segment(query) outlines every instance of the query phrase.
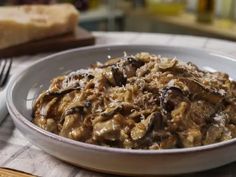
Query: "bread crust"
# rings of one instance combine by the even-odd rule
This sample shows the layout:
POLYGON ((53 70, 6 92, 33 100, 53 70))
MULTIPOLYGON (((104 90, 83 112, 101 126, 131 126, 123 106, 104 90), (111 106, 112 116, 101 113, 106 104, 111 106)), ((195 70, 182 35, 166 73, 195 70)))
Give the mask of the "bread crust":
POLYGON ((29 5, 5 7, 0 7, 0 35, 1 33, 0 42, 0 49, 6 48, 12 46, 24 43, 31 41, 45 38, 50 37, 61 34, 72 32, 74 31, 78 23, 79 17, 79 13, 72 4, 55 4, 53 5, 29 5))

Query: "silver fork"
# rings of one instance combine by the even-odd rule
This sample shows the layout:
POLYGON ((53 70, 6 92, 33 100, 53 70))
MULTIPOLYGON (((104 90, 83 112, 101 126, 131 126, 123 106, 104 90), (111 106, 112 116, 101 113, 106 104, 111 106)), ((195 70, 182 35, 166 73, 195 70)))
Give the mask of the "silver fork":
POLYGON ((8 114, 8 111, 6 105, 6 88, 7 82, 9 79, 11 69, 12 65, 12 59, 3 59, 1 60, 0 69, 0 123, 5 119, 8 114))

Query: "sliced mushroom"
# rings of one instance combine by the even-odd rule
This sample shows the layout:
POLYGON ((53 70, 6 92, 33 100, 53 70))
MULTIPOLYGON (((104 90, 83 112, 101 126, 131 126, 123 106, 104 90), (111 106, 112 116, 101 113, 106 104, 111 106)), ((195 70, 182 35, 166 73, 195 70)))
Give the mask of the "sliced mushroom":
POLYGON ((139 107, 131 103, 127 102, 123 102, 122 101, 121 106, 122 110, 121 108, 120 112, 123 116, 124 115, 130 114, 132 111, 133 110, 135 110, 139 108, 139 107))
POLYGON ((77 102, 73 103, 68 107, 70 108, 65 109, 65 110, 61 116, 60 121, 58 121, 62 123, 64 120, 65 116, 67 116, 73 114, 77 114, 81 116, 79 117, 83 117, 84 114, 88 111, 87 109, 91 107, 91 103, 90 101, 86 101, 83 103, 77 102))
POLYGON ((90 73, 79 73, 75 76, 72 76, 68 75, 68 78, 64 79, 65 85, 66 86, 61 86, 61 88, 56 90, 54 89, 49 89, 46 93, 46 95, 59 96, 61 96, 70 92, 74 90, 80 90, 83 86, 83 85, 89 81, 94 78, 94 75, 90 73), (73 84, 68 84, 68 83, 72 83, 73 84), (70 81, 73 80, 73 82, 70 81))
POLYGON ((51 111, 54 107, 53 106, 59 99, 59 97, 56 97, 56 98, 50 95, 48 95, 44 92, 45 93, 40 94, 36 101, 35 101, 32 114, 33 114, 33 117, 37 115, 41 117, 48 117, 48 113, 51 113, 51 111))
POLYGON ((50 132, 57 133, 57 125, 54 119, 50 118, 48 120, 47 118, 45 130, 49 131, 50 132))
POLYGON ((190 117, 197 125, 202 126, 206 124, 209 119, 217 110, 216 110, 214 105, 210 104, 210 103, 203 100, 197 100, 199 101, 195 101, 191 102, 191 106, 189 110, 189 115, 190 117))
POLYGON ((70 107, 69 109, 65 110, 63 114, 62 114, 60 118, 59 123, 63 124, 65 120, 66 116, 72 115, 75 114, 80 115, 80 118, 83 113, 83 106, 76 106, 74 107, 70 107))
POLYGON ((129 103, 124 102, 124 103, 121 104, 115 107, 110 107, 105 110, 105 111, 100 114, 101 116, 96 117, 93 121, 93 124, 96 124, 94 123, 105 121, 109 119, 113 118, 113 116, 119 112, 120 114, 125 115, 126 115, 131 112, 131 110, 136 108, 135 106, 129 103))
POLYGON ((79 123, 77 120, 78 120, 77 116, 75 115, 67 115, 69 116, 65 116, 65 117, 62 128, 61 127, 60 135, 65 137, 69 137, 69 134, 73 128, 73 127, 77 127, 79 123))
POLYGON ((99 122, 94 125, 93 132, 93 137, 94 139, 99 141, 102 140, 107 140, 114 141, 120 138, 119 137, 119 136, 121 128, 121 123, 119 119, 120 119, 119 116, 121 115, 115 115, 114 118, 104 122, 99 122))
POLYGON ((144 62, 140 60, 136 60, 136 59, 132 57, 128 57, 126 63, 125 61, 124 66, 125 74, 126 74, 128 78, 136 75, 136 70, 145 64, 144 62))
POLYGON ((132 65, 133 67, 138 68, 144 65, 145 63, 143 61, 135 59, 134 57, 128 57, 127 59, 128 63, 132 65))
POLYGON ((199 70, 198 66, 191 62, 187 62, 187 65, 191 67, 191 68, 195 68, 193 69, 199 72, 203 72, 200 70, 199 70))
POLYGON ((203 142, 204 145, 215 143, 219 141, 221 139, 223 131, 224 131, 223 127, 222 127, 218 125, 214 125, 214 124, 208 128, 205 138, 203 142))
POLYGON ((184 95, 183 93, 179 88, 175 87, 167 87, 163 89, 160 94, 161 95, 160 100, 160 104, 162 108, 164 114, 169 113, 182 101, 184 100, 184 95))
POLYGON ((236 81, 232 81, 232 93, 235 98, 236 96, 236 81))
POLYGON ((44 92, 40 94, 36 100, 33 107, 33 111, 32 114, 34 115, 39 113, 39 117, 41 113, 40 114, 41 110, 40 111, 41 107, 45 104, 44 102, 45 98, 47 98, 51 100, 52 98, 53 97, 48 98, 46 94, 46 92, 44 92))
POLYGON ((107 108, 104 112, 101 113, 101 116, 106 117, 108 117, 113 118, 111 117, 122 109, 121 106, 117 106, 115 107, 111 107, 107 108))
POLYGON ((227 127, 228 130, 230 130, 230 134, 232 138, 235 138, 236 136, 236 125, 232 124, 228 124, 227 127))
POLYGON ((222 102, 224 98, 224 97, 219 94, 212 91, 208 90, 200 83, 195 80, 183 78, 179 78, 178 80, 185 84, 187 87, 189 92, 190 92, 192 100, 193 99, 197 98, 205 100, 213 104, 218 104, 222 102))
POLYGON ((144 137, 150 128, 156 116, 156 113, 153 113, 150 115, 145 119, 140 121, 140 122, 135 124, 134 128, 132 129, 130 134, 132 139, 134 140, 138 140, 144 137))
POLYGON ((92 104, 90 100, 89 102, 88 100, 84 102, 84 107, 89 108, 93 105, 92 104))
POLYGON ((163 60, 160 64, 159 62, 158 68, 162 70, 169 70, 176 66, 177 62, 177 60, 175 59, 168 59, 164 61, 163 60))
POLYGON ((120 86, 120 87, 126 84, 127 79, 124 75, 124 73, 120 71, 117 67, 108 67, 110 68, 106 68, 105 77, 110 85, 115 86, 120 86))
POLYGON ((132 77, 136 75, 136 68, 131 65, 127 65, 125 66, 124 67, 124 72, 127 77, 128 78, 132 77))
POLYGON ((97 67, 100 68, 104 68, 112 66, 117 64, 121 59, 122 58, 114 58, 110 59, 103 64, 103 65, 97 67))
POLYGON ((66 116, 72 114, 83 114, 84 110, 84 107, 82 106, 74 106, 76 107, 72 107, 66 110, 64 114, 64 116, 66 116))
POLYGON ((147 91, 152 93, 156 95, 160 93, 160 92, 159 88, 155 85, 147 84, 145 84, 144 91, 147 91))
POLYGON ((229 104, 223 112, 224 116, 229 119, 230 123, 234 123, 232 124, 236 125, 236 104, 231 104, 230 106, 229 104))
POLYGON ((191 128, 189 129, 188 129, 182 132, 178 133, 180 141, 180 145, 183 147, 189 147, 200 146, 202 142, 201 143, 202 137, 202 135, 200 130, 195 128, 191 128))
POLYGON ((45 91, 45 96, 62 96, 72 91, 76 90, 80 90, 81 88, 78 86, 74 86, 76 87, 70 87, 63 89, 60 90, 55 92, 56 91, 52 91, 48 90, 46 93, 45 91))
POLYGON ((53 107, 53 106, 57 101, 58 99, 57 98, 53 98, 51 101, 44 103, 43 103, 41 108, 40 109, 40 114, 41 116, 46 118, 47 116, 48 118, 48 115, 53 107))
MULTIPOLYGON (((128 78, 129 77, 134 76, 137 69, 138 68, 145 64, 144 63, 143 61, 137 60, 135 58, 131 57, 129 57, 125 58, 126 61, 124 63, 123 62, 121 67, 122 67, 124 71, 128 78)), ((99 67, 102 68, 109 68, 107 67, 113 68, 114 71, 114 68, 117 68, 117 65, 116 64, 122 59, 118 58, 116 58, 114 59, 109 60, 103 65, 99 67)), ((117 84, 119 87, 118 83, 117 84)), ((115 72, 117 72, 116 70, 115 72)))
POLYGON ((121 107, 119 106, 115 107, 110 107, 108 108, 104 111, 98 116, 96 117, 92 120, 93 124, 93 125, 99 123, 99 122, 103 122, 113 118, 114 115, 118 113, 121 109, 121 107))
POLYGON ((169 136, 161 141, 159 146, 161 150, 162 149, 166 149, 175 148, 176 146, 177 140, 176 136, 172 136, 174 135, 170 136, 169 136))
POLYGON ((171 110, 171 118, 169 127, 172 131, 183 130, 189 127, 194 127, 195 125, 195 123, 190 119, 189 118, 188 114, 190 106, 190 104, 186 102, 180 102, 172 112, 171 110))
POLYGON ((117 86, 121 86, 120 87, 126 84, 127 79, 124 75, 118 68, 114 67, 113 66, 111 70, 112 74, 112 75, 117 86))
POLYGON ((164 120, 162 114, 159 112, 157 112, 153 114, 153 116, 155 119, 153 123, 153 130, 158 131, 162 129, 163 129, 164 125, 164 120))

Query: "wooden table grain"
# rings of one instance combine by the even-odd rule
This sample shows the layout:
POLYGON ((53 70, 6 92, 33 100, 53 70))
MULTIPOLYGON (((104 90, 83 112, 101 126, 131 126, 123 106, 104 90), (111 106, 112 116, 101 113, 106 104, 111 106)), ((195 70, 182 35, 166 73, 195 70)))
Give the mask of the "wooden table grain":
MULTIPOLYGON (((110 176, 115 177, 115 175, 104 174, 86 170, 86 169, 79 168, 63 162, 42 151, 26 140, 22 134, 15 128, 9 115, 6 120, 0 125, 0 166, 5 167, 12 168, 30 173, 38 176, 49 177, 106 177, 110 176)), ((96 38, 96 45, 113 44, 144 44, 178 46, 201 48, 213 50, 232 56, 236 58, 236 43, 233 42, 202 37, 187 36, 181 35, 158 34, 152 33, 139 33, 127 32, 123 33, 117 32, 93 32, 96 38)), ((194 177, 232 177, 236 176, 236 162, 219 168, 198 173, 182 175, 178 177, 185 177, 189 176, 194 177)), ((48 54, 41 54, 43 55, 26 56, 14 59, 12 73, 25 69, 32 63, 37 60, 48 54)))

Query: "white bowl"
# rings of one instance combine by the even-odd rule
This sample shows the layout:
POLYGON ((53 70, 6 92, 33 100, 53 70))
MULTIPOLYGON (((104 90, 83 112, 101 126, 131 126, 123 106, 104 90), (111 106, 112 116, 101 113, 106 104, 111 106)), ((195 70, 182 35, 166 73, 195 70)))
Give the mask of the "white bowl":
POLYGON ((69 71, 76 70, 80 68, 88 67, 89 65, 98 61, 104 62, 108 56, 116 57, 122 56, 124 51, 128 54, 133 54, 144 51, 156 54, 160 54, 164 56, 175 57, 184 61, 190 61, 196 64, 202 68, 205 68, 227 72, 231 77, 235 79, 236 73, 236 60, 226 56, 220 55, 214 52, 210 52, 202 50, 179 47, 130 45, 123 46, 109 46, 89 47, 65 51, 54 55, 49 56, 34 64, 26 70, 14 76, 10 83, 7 93, 7 104, 9 111, 16 126, 32 143, 55 157, 73 164, 79 166, 97 171, 116 174, 137 175, 176 174, 200 171, 221 166, 236 160, 236 139, 205 146, 180 149, 154 150, 131 150, 105 147, 83 143, 62 137, 46 131, 38 127, 31 122, 32 118, 32 102, 38 95, 41 91, 47 89, 52 78, 69 71))

